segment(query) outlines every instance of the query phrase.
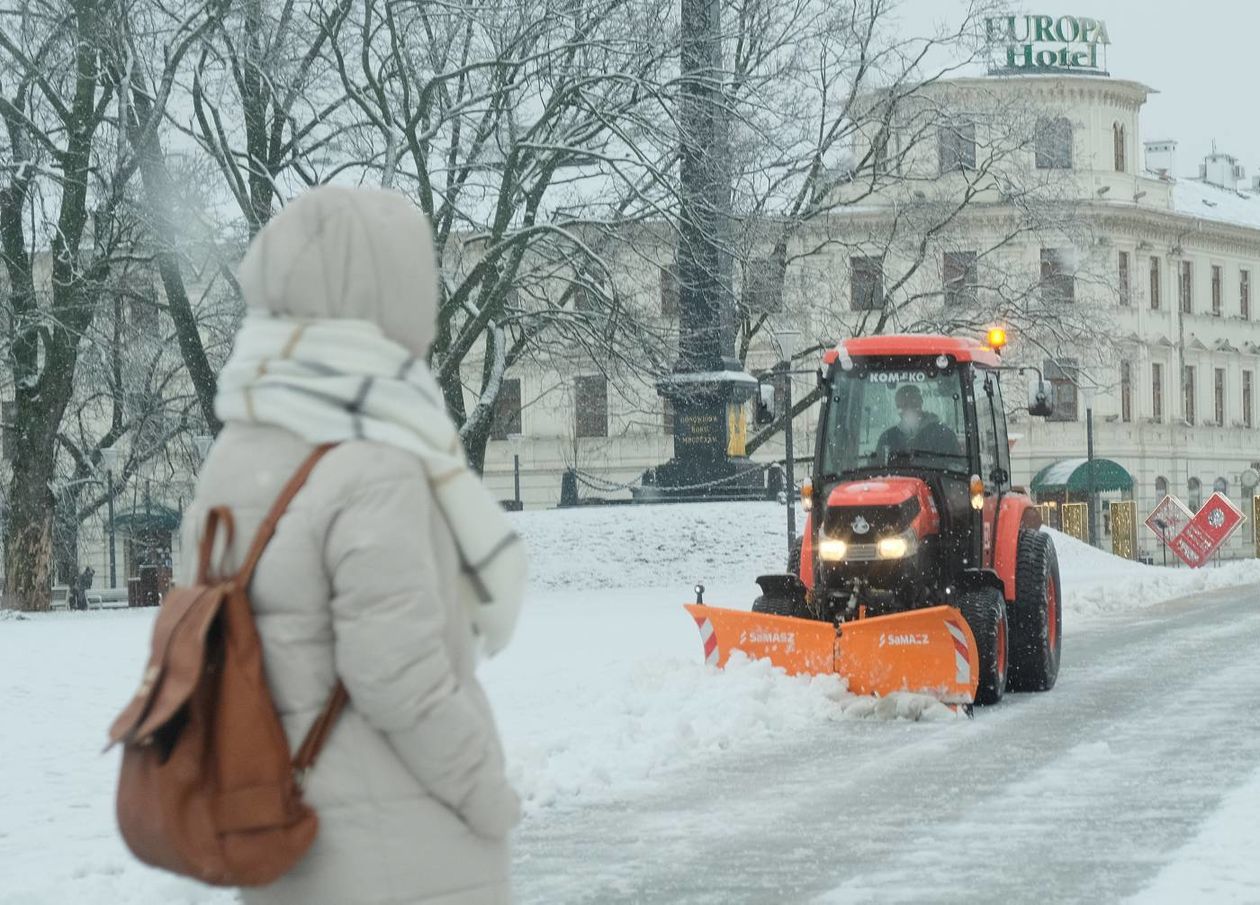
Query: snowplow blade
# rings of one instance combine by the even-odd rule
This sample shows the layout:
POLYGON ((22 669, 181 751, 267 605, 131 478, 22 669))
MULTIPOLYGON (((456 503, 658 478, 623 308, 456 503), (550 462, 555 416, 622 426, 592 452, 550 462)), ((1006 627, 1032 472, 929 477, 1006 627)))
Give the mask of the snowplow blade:
POLYGON ((850 692, 882 696, 898 691, 925 693, 951 705, 973 703, 978 683, 978 651, 971 629, 957 608, 942 606, 847 622, 839 628, 820 621, 717 608, 701 604, 689 604, 685 607, 699 627, 707 664, 723 667, 734 649, 754 659, 764 658, 791 674, 838 674, 847 680, 850 692))

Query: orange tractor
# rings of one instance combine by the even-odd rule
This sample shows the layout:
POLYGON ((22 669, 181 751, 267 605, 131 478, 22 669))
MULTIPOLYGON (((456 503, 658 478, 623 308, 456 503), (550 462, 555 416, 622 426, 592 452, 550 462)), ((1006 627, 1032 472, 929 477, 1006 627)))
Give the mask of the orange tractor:
MULTIPOLYGON (((897 335, 849 339, 826 353, 819 376, 824 393, 811 480, 801 489, 807 516, 803 538, 789 557, 788 573, 758 577, 761 592, 750 612, 706 606, 699 585, 696 603, 686 606, 700 629, 707 662, 723 666, 733 650, 768 660, 792 673, 837 673, 855 693, 885 695, 899 690, 928 693, 950 704, 996 703, 1006 691, 1045 691, 1057 681, 1061 647, 1061 583, 1052 537, 1040 531, 1039 513, 1023 490, 1012 487, 1001 371, 1024 370, 1001 365, 1004 332, 993 330, 987 343, 943 336, 897 335)), ((1040 373, 1029 397, 1029 414, 1045 417, 1053 411, 1040 373)))

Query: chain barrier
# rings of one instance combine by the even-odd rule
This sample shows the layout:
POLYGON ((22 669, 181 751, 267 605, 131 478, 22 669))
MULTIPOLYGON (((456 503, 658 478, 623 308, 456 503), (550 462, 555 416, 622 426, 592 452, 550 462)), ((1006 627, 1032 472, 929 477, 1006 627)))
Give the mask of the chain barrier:
MULTIPOLYGON (((782 462, 774 461, 745 469, 724 477, 703 483, 662 488, 672 493, 705 490, 735 482, 755 472, 764 473, 773 468, 783 469, 782 462)), ((612 482, 593 474, 574 469, 573 470, 578 481, 590 489, 607 493, 644 487, 641 476, 625 483, 619 484, 612 482)))

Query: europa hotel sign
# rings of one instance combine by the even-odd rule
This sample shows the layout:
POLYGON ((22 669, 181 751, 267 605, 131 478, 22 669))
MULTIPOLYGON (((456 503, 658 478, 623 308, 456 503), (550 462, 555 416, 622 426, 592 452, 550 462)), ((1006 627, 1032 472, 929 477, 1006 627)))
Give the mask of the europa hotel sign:
POLYGON ((990 73, 1038 72, 1042 73, 1067 72, 1106 75, 1106 47, 1110 42, 1105 22, 1091 18, 1071 16, 1026 15, 994 17, 986 19, 986 38, 992 54, 990 73))

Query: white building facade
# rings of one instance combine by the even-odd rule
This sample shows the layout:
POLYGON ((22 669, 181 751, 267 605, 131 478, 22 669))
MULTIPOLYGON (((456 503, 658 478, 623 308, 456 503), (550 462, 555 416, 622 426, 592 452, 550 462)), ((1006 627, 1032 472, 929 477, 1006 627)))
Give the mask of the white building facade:
MULTIPOLYGON (((1174 140, 1141 141, 1140 112, 1151 90, 1140 84, 1097 74, 1039 72, 959 79, 932 86, 932 101, 965 112, 995 105, 1034 112, 1036 139, 1022 152, 1029 176, 1056 182, 1056 204, 1067 205, 1079 230, 1072 235, 1071 264, 1059 266, 1065 241, 1038 235, 1001 239, 1011 209, 1000 195, 983 195, 950 225, 950 248, 992 247, 1005 272, 1021 271, 1069 296, 1077 324, 1094 321, 1099 342, 1077 356, 1060 342, 1052 355, 1038 337, 1012 337, 1011 358, 1051 369, 1059 404, 1054 420, 1043 421, 1012 410, 1014 483, 1026 485, 1046 465, 1086 455, 1086 409, 1092 409, 1095 455, 1115 461, 1131 475, 1140 521, 1167 492, 1193 509, 1219 488, 1244 510, 1249 520, 1225 548, 1226 557, 1254 551, 1251 502, 1260 465, 1260 298, 1260 186, 1249 186, 1234 157, 1213 152, 1192 177, 1181 174, 1174 140)), ((624 498, 645 469, 669 459, 672 444, 668 416, 649 379, 535 367, 514 372, 496 436, 487 454, 486 477, 501 498, 513 497, 513 455, 521 461, 521 495, 528 507, 557 505, 563 472, 576 467, 582 496, 624 498)), ((852 241, 788 267, 778 322, 796 324, 805 337, 834 342, 858 331, 862 305, 854 296, 871 256, 860 253, 861 236, 878 234, 904 195, 895 191, 851 209, 838 208, 825 228, 850 235, 852 241)), ((627 285, 642 310, 659 313, 663 329, 669 329, 668 274, 643 265, 627 285)), ((929 305, 950 302, 953 257, 921 268, 909 282, 929 305)), ((903 155, 908 171, 933 172, 945 151, 930 145, 903 155)), ((816 416, 812 410, 796 420, 795 439, 798 458, 812 454, 816 416)), ((750 372, 767 367, 777 358, 763 340, 747 355, 750 372)), ((783 445, 779 439, 756 450, 754 461, 781 460, 783 445)), ((1155 537, 1139 527, 1139 550, 1158 556, 1155 537)), ((1103 509, 1100 540, 1106 546, 1110 527, 1103 509)), ((935 184, 950 186, 942 164, 935 184)), ((808 392, 811 381, 801 378, 795 392, 808 392)))

